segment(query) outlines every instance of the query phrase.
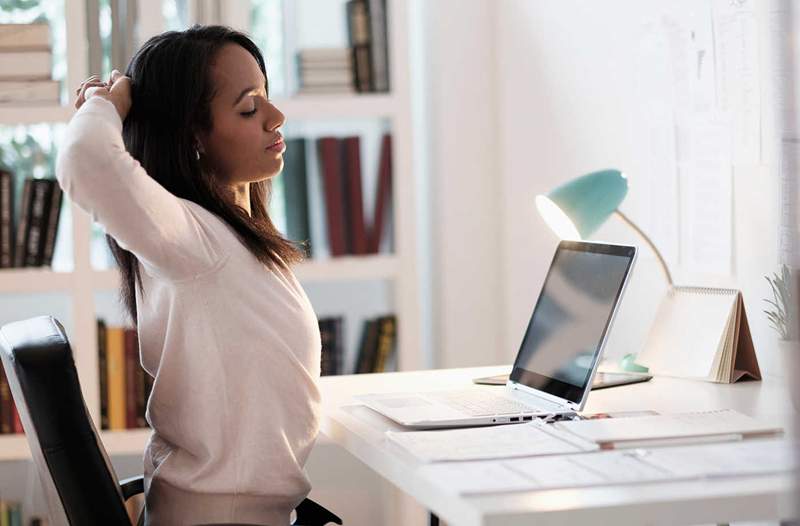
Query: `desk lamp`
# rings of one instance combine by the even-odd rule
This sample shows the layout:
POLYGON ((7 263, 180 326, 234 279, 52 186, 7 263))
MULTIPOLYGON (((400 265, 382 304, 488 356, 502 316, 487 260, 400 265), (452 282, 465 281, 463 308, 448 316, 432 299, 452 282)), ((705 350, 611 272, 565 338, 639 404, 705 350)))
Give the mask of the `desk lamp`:
MULTIPOLYGON (((572 180, 554 189, 546 195, 538 195, 535 200, 539 213, 551 229, 561 238, 577 240, 586 239, 602 225, 612 214, 616 214, 620 219, 634 230, 647 244, 655 255, 663 271, 669 286, 673 286, 672 276, 662 255, 648 236, 618 208, 628 192, 627 179, 623 173, 614 168, 590 173, 572 180)), ((636 372, 648 372, 646 367, 635 364, 635 355, 629 354, 622 358, 621 367, 625 370, 636 372)))
POLYGON ((537 195, 536 205, 541 216, 552 230, 563 239, 579 240, 586 239, 600 227, 614 213, 644 240, 655 255, 670 286, 673 286, 672 276, 662 255, 648 236, 618 208, 629 190, 626 176, 618 170, 609 169, 590 173, 572 180, 556 188, 545 195, 537 195))

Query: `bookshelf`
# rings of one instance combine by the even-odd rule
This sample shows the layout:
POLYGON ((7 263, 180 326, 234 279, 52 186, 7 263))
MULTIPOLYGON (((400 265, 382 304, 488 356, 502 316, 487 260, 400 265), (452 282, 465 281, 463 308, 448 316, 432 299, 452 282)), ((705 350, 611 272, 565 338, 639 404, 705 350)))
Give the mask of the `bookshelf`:
MULTIPOLYGON (((418 151, 415 140, 409 70, 411 29, 409 22, 409 3, 404 0, 388 0, 387 13, 392 90, 388 93, 341 95, 283 95, 273 100, 287 117, 287 122, 347 119, 383 119, 389 123, 393 142, 393 182, 392 195, 394 252, 390 254, 310 260, 295 267, 295 273, 303 285, 338 283, 355 287, 359 281, 386 281, 391 289, 391 307, 398 319, 397 365, 400 370, 422 369, 430 364, 424 339, 421 303, 424 299, 420 265, 420 206, 425 185, 414 164, 418 151)), ((70 306, 68 330, 86 403, 95 422, 99 422, 99 391, 96 332, 97 294, 116 293, 120 274, 115 270, 97 270, 92 263, 92 223, 89 216, 72 205, 59 234, 70 236, 72 256, 70 272, 59 272, 48 269, 10 269, 0 271, 0 304, 19 294, 60 294, 70 306)), ((68 93, 87 76, 86 8, 84 0, 63 0, 67 65, 65 79, 68 93)), ((70 105, 33 107, 0 107, 0 126, 67 123, 74 111, 70 105)), ((102 431, 101 436, 109 455, 141 454, 150 433, 149 429, 122 431, 102 431)), ((141 41, 150 35, 167 29, 163 20, 153 19, 152 12, 160 13, 163 0, 139 0, 141 41)), ((0 435, 0 461, 26 459, 30 454, 24 436, 0 435)), ((248 9, 223 9, 221 23, 249 31, 248 9)))

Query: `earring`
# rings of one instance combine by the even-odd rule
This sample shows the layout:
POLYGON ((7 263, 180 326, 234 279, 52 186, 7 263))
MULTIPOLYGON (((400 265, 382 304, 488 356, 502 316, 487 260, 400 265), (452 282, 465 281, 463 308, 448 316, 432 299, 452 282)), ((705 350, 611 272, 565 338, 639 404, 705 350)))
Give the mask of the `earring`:
POLYGON ((200 154, 199 150, 195 150, 195 154, 196 160, 200 160, 200 154))

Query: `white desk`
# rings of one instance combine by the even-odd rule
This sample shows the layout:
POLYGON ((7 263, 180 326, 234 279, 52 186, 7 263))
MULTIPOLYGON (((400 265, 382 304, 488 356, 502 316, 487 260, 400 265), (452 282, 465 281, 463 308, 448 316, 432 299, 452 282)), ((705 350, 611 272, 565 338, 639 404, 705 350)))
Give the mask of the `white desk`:
MULTIPOLYGON (((324 408, 322 432, 393 484, 452 526, 489 526, 589 524, 689 524, 755 520, 777 520, 791 517, 796 494, 793 477, 789 474, 708 481, 697 481, 540 491, 471 497, 459 496, 419 473, 420 462, 385 441, 384 432, 389 429, 400 429, 396 424, 363 406, 353 405, 351 398, 355 394, 464 387, 475 377, 509 372, 508 366, 370 375, 325 377, 322 381, 324 408)), ((794 412, 786 394, 786 387, 779 380, 722 385, 677 379, 655 378, 651 382, 595 391, 591 395, 585 412, 625 411, 650 409, 665 413, 709 409, 731 408, 755 417, 782 419, 789 430, 794 412)))

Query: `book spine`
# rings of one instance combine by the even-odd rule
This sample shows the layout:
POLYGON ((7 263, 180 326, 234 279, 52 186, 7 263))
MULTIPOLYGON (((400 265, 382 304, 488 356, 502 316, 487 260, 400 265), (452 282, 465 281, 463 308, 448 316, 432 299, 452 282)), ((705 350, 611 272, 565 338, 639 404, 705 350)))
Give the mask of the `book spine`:
POLYGON ((374 370, 375 356, 377 347, 379 324, 378 319, 367 319, 364 324, 355 373, 370 373, 374 370))
POLYGON ((58 230, 63 193, 60 187, 56 181, 52 179, 52 192, 49 210, 47 216, 46 231, 43 250, 42 261, 42 265, 48 267, 52 266, 52 261, 56 242, 56 238, 58 230))
POLYGON ((369 20, 370 50, 370 69, 372 84, 372 90, 376 92, 388 92, 390 89, 389 78, 388 43, 386 0, 368 0, 367 8, 369 20))
POLYGON ((44 23, 31 23, 27 24, 0 24, 0 51, 48 49, 50 48, 50 28, 48 24, 44 23))
POLYGON ((58 104, 60 96, 60 82, 53 80, 34 80, 32 81, 0 81, 0 104, 24 103, 47 103, 58 104))
POLYGON ((327 318, 320 318, 318 322, 320 332, 321 346, 321 367, 320 372, 321 376, 326 376, 335 374, 333 364, 334 363, 333 358, 334 347, 333 336, 331 328, 331 319, 327 318))
POLYGON ((32 192, 32 207, 29 232, 26 240, 25 257, 25 261, 24 265, 27 267, 36 267, 41 266, 44 243, 44 238, 50 199, 52 188, 51 181, 40 179, 34 181, 32 192))
POLYGON ((376 355, 373 371, 378 373, 386 371, 386 365, 394 353, 396 338, 396 319, 394 315, 390 315, 379 318, 379 332, 376 355))
POLYGON ((107 356, 107 333, 105 321, 99 318, 97 321, 97 338, 98 360, 99 393, 100 401, 100 413, 101 429, 105 430, 109 430, 108 399, 108 379, 107 356))
POLYGON ((287 222, 287 235, 290 240, 297 242, 303 246, 307 257, 311 257, 310 234, 310 222, 308 198, 305 139, 300 138, 287 140, 287 147, 284 157, 285 168, 283 173, 285 194, 285 206, 287 222))
POLYGON ((326 213, 330 246, 332 256, 341 256, 348 254, 348 242, 346 234, 345 221, 343 188, 343 178, 341 172, 341 151, 339 138, 325 137, 317 140, 318 150, 321 163, 321 172, 323 183, 323 191, 325 199, 326 213))
POLYGON ((12 432, 16 434, 23 434, 24 431, 19 412, 17 407, 12 398, 12 432))
POLYGON ((347 179, 348 199, 350 218, 349 224, 352 253, 358 255, 368 254, 368 238, 366 230, 363 208, 362 181, 362 174, 360 158, 360 137, 348 137, 343 140, 344 144, 345 175, 347 179))
POLYGON ((15 239, 14 256, 14 267, 23 267, 25 260, 25 251, 30 219, 33 179, 28 178, 23 182, 23 187, 19 210, 19 219, 17 225, 17 230, 15 239))
POLYGON ((369 23, 366 2, 362 0, 351 0, 346 4, 349 41, 352 51, 352 65, 354 86, 358 92, 368 92, 372 90, 369 23))
POLYGON ((13 432, 13 402, 8 381, 4 368, 0 364, 0 434, 9 434, 13 432))
POLYGON ((138 345, 135 329, 124 329, 125 359, 125 383, 126 391, 125 395, 126 409, 126 429, 133 429, 138 427, 137 408, 138 410, 137 381, 137 370, 140 368, 138 362, 138 345))
POLYGON ((373 227, 370 236, 370 240, 369 253, 378 253, 381 245, 383 233, 387 219, 387 210, 390 206, 392 187, 392 144, 391 135, 385 134, 382 139, 379 167, 378 181, 373 218, 373 227))
POLYGON ((125 358, 124 329, 117 327, 107 327, 107 369, 109 430, 124 430, 126 425, 125 380, 125 358))
POLYGON ((14 244, 13 240, 14 220, 14 215, 13 206, 14 202, 13 181, 13 175, 9 172, 0 170, 0 268, 9 268, 13 266, 13 252, 14 244))
POLYGON ((0 52, 0 80, 46 80, 51 78, 52 62, 52 53, 48 50, 26 51, 15 51, 8 51, 0 52))

